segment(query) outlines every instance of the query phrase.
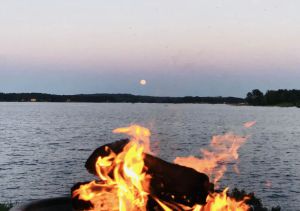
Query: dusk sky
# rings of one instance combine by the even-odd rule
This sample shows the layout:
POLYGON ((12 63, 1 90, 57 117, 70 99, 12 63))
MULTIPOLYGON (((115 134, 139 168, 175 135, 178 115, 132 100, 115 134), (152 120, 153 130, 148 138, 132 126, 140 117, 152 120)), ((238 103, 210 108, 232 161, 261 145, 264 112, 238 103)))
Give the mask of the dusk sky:
POLYGON ((60 94, 99 93, 126 93, 161 96, 233 96, 244 97, 248 91, 258 88, 264 91, 271 89, 300 89, 300 0, 187 0, 156 0, 146 1, 140 0, 114 1, 88 0, 53 0, 49 1, 33 0, 2 0, 0 8, 0 92, 42 92, 60 94), (138 82, 143 78, 148 82, 144 86, 138 82))

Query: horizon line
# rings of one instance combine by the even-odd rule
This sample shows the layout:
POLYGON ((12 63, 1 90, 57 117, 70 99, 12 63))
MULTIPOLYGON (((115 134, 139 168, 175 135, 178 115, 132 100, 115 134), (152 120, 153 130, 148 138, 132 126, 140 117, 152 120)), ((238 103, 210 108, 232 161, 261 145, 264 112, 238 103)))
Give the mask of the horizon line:
POLYGON ((64 96, 69 96, 88 95, 127 95, 136 96, 149 97, 168 98, 178 98, 191 97, 196 98, 194 97, 207 98, 234 98, 245 99, 245 97, 227 96, 220 96, 222 95, 214 96, 202 96, 194 95, 176 96, 166 96, 150 95, 146 95, 127 93, 87 93, 69 94, 58 94, 54 93, 38 92, 0 92, 0 94, 43 94, 47 95, 64 96))

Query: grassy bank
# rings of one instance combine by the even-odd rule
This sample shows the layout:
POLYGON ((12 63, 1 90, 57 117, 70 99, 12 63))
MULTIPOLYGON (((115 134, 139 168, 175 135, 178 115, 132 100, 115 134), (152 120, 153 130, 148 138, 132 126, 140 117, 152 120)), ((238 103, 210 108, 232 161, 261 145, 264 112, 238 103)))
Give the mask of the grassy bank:
POLYGON ((12 209, 12 204, 8 203, 0 203, 0 211, 8 211, 11 207, 12 209))

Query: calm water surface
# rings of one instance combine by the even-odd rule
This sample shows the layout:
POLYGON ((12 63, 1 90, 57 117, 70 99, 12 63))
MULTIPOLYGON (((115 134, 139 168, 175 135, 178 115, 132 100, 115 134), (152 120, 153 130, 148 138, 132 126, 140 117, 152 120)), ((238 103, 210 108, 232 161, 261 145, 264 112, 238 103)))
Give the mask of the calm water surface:
POLYGON ((222 187, 236 187, 255 193, 263 202, 267 206, 281 205, 282 210, 300 210, 300 109, 294 108, 252 107, 241 107, 222 105, 127 104, 43 103, 0 103, 0 202, 24 202, 28 200, 68 195, 70 188, 75 182, 94 179, 85 170, 84 163, 93 150, 101 145, 124 137, 110 133, 115 128, 128 125, 132 123, 138 123, 150 128, 152 132, 153 147, 161 158, 171 161, 177 156, 198 155, 199 149, 208 145, 212 136, 230 131, 243 135, 250 135, 249 140, 240 148, 240 175, 236 175, 230 167, 221 182, 222 187), (247 129, 242 127, 243 122, 256 120, 258 122, 253 128, 247 129))

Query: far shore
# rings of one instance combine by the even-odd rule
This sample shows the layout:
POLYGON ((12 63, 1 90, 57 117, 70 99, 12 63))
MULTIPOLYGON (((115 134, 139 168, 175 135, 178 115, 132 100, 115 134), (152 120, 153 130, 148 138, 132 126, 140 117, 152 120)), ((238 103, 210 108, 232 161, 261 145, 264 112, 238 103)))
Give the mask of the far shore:
POLYGON ((245 99, 241 98, 233 97, 200 97, 196 96, 174 97, 145 96, 140 95, 124 94, 89 94, 67 95, 59 95, 39 93, 0 93, 0 102, 63 102, 68 103, 73 102, 78 103, 82 102, 87 103, 161 103, 184 104, 239 104, 245 103, 245 99))
POLYGON ((259 89, 255 89, 249 92, 245 98, 237 97, 208 96, 204 97, 194 96, 174 97, 166 96, 151 96, 127 94, 110 94, 106 93, 86 94, 63 95, 42 93, 0 93, 0 102, 44 102, 67 103, 134 103, 146 103, 169 104, 223 104, 237 106, 253 106, 276 107, 295 107, 300 108, 300 90, 268 90, 264 95, 259 89))

